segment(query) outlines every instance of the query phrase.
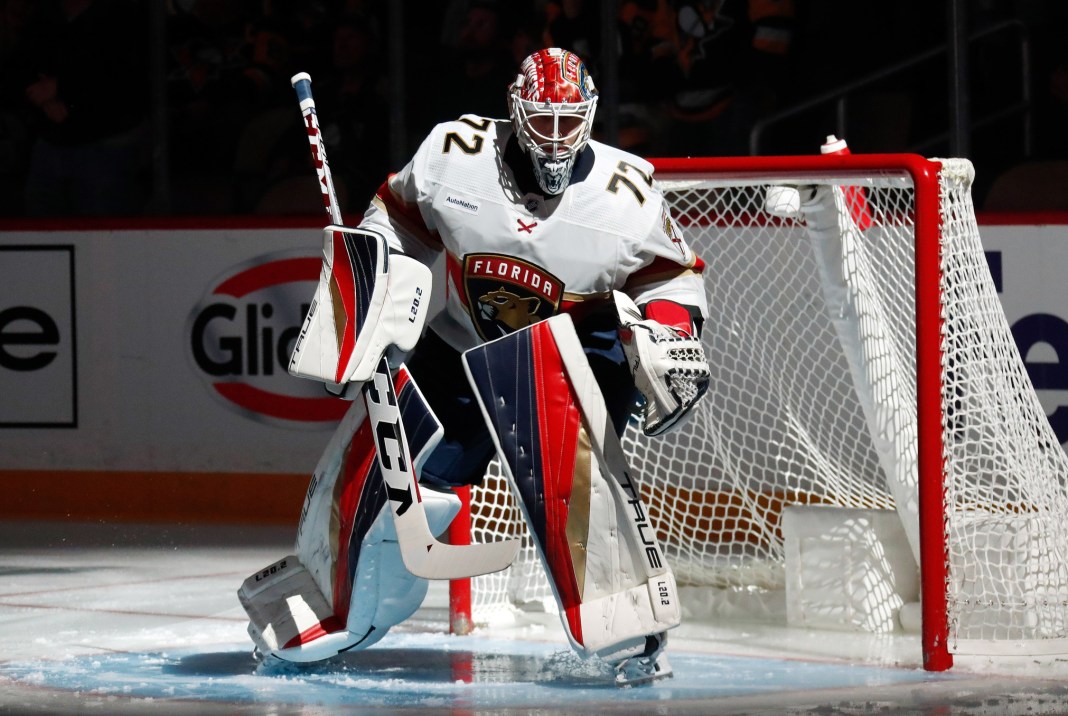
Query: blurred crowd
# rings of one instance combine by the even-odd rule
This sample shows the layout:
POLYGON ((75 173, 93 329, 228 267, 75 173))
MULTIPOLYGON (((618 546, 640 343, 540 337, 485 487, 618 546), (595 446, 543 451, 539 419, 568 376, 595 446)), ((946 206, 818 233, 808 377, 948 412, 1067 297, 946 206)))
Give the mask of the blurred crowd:
MULTIPOLYGON (((522 58, 542 46, 562 46, 584 57, 603 90, 609 66, 618 78, 612 137, 605 137, 603 107, 595 133, 644 156, 749 155, 754 124, 798 103, 946 42, 946 5, 921 0, 869 4, 837 0, 614 0, 615 47, 604 47, 605 9, 594 0, 0 0, 0 216, 107 216, 313 213, 320 210, 290 76, 299 71, 311 73, 328 153, 343 205, 357 210, 435 123, 467 113, 505 117, 505 90, 522 58), (391 112, 398 82, 403 89, 403 113, 391 112)), ((1068 143, 1062 138, 1068 100, 1068 60, 1064 32, 1068 3, 1046 0, 974 0, 967 3, 972 27, 1009 19, 1020 20, 1030 42, 1036 143, 1027 148, 1009 139, 1021 117, 1012 115, 975 134, 975 162, 988 162, 992 175, 1031 154, 1068 159, 1068 143)), ((869 86, 850 98, 850 143, 855 151, 945 152, 947 71, 944 57, 869 86)), ((972 114, 1011 105, 1022 93, 1017 38, 1002 34, 972 55, 972 114)), ((833 128, 834 104, 822 113, 781 123, 765 136, 761 154, 813 152, 833 128)))

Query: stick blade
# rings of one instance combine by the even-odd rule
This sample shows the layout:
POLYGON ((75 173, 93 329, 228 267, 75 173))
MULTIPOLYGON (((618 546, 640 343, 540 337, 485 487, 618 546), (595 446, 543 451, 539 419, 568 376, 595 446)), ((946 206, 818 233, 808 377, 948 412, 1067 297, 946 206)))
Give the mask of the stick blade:
POLYGON ((519 551, 520 541, 516 539, 468 545, 454 545, 438 541, 429 531, 423 518, 421 526, 415 511, 410 511, 398 520, 394 514, 398 538, 405 567, 415 576, 427 579, 444 580, 468 578, 500 571, 511 565, 519 551))

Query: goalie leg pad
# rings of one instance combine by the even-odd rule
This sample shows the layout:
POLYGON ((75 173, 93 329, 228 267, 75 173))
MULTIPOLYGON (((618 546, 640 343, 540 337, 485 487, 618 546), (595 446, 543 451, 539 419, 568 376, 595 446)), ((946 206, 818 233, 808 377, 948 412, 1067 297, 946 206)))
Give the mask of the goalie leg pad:
MULTIPOLYGON (((250 633, 261 652, 296 661, 316 661, 354 647, 369 634, 366 625, 381 622, 381 618, 362 615, 355 630, 346 628, 353 603, 364 605, 358 594, 368 575, 377 571, 363 564, 365 560, 405 570, 396 549, 396 538, 390 510, 386 509, 386 491, 376 457, 373 436, 363 400, 354 402, 336 430, 311 479, 298 525, 295 555, 251 576, 238 593, 250 617, 250 633), (262 589, 275 581, 276 588, 262 589)), ((417 471, 440 439, 442 428, 403 365, 396 373, 399 406, 417 471)), ((431 528, 443 531, 458 509, 458 500, 447 494, 442 501, 424 493, 424 505, 431 528)), ((372 594, 400 594, 416 587, 399 583, 392 587, 373 586, 372 594)), ((420 603, 422 598, 414 591, 409 597, 398 597, 399 601, 420 603)), ((373 640, 380 638, 393 620, 373 640)))
POLYGON ((644 652, 647 638, 679 625, 680 615, 675 581, 659 547, 601 395, 569 317, 565 313, 464 353, 465 367, 549 577, 561 609, 561 617, 573 647, 582 655, 626 658, 644 652))
MULTIPOLYGON (((428 580, 416 577, 405 569, 397 540, 392 513, 388 508, 380 513, 378 520, 361 545, 359 566, 354 581, 348 615, 347 630, 354 634, 366 634, 367 638, 354 646, 361 650, 380 640, 390 628, 409 618, 422 604, 428 589, 428 580)), ((428 523, 432 532, 437 535, 443 533, 459 511, 461 504, 459 499, 453 492, 441 492, 423 488, 423 501, 428 523)))
MULTIPOLYGON (((360 400, 354 402, 333 436, 312 477, 301 513, 296 542, 297 555, 330 601, 337 616, 344 622, 347 616, 353 579, 360 560, 360 547, 386 503, 386 489, 376 457, 375 439, 364 402, 360 400)), ((442 428, 403 365, 396 373, 399 408, 417 471, 441 438, 442 428)))
POLYGON ((238 591, 239 599, 250 619, 248 631, 259 651, 267 656, 287 651, 289 660, 298 661, 316 660, 334 655, 351 642, 351 637, 334 614, 331 605, 296 555, 290 555, 247 578, 238 591), (302 648, 303 643, 308 643, 308 651, 302 648))
MULTIPOLYGON (((352 588, 347 623, 343 624, 314 580, 296 555, 291 555, 247 578, 238 593, 240 602, 250 617, 248 632, 261 653, 291 662, 312 662, 332 657, 349 650, 367 648, 384 637, 390 628, 408 618, 419 608, 427 593, 428 581, 412 575, 404 568, 390 510, 380 509, 374 524, 360 544, 358 566, 352 588)), ((424 499, 428 522, 435 533, 442 533, 460 509, 460 499, 453 494, 427 490, 424 499)))

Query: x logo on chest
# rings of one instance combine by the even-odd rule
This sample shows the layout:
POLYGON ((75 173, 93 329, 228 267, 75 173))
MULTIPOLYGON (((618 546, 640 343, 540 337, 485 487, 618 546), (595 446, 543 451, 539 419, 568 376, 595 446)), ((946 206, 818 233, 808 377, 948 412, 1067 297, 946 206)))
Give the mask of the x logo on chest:
POLYGON ((536 226, 538 222, 534 221, 528 225, 523 223, 522 219, 516 219, 519 225, 517 230, 522 232, 531 233, 532 235, 532 229, 536 226))

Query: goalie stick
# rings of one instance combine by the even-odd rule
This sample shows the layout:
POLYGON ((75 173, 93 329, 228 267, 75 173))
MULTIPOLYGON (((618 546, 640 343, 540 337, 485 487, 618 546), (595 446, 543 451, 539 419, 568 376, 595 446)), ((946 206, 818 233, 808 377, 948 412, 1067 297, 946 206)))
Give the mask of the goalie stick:
POLYGON ((335 191, 323 141, 318 123, 316 107, 311 87, 311 76, 307 73, 299 73, 290 78, 297 95, 309 142, 313 160, 317 173, 323 198, 324 206, 332 224, 343 225, 343 222, 335 191))
MULTIPOLYGON (((371 380, 364 384, 362 391, 375 436, 376 455, 387 490, 387 497, 395 523, 399 547, 406 568, 415 576, 428 579, 460 579, 503 570, 513 562, 520 544, 516 539, 481 544, 453 545, 438 541, 429 528, 402 423, 388 359, 383 355, 371 380)), ((297 95, 321 189, 325 208, 333 224, 343 224, 318 122, 310 74, 298 73, 290 79, 297 95)))

